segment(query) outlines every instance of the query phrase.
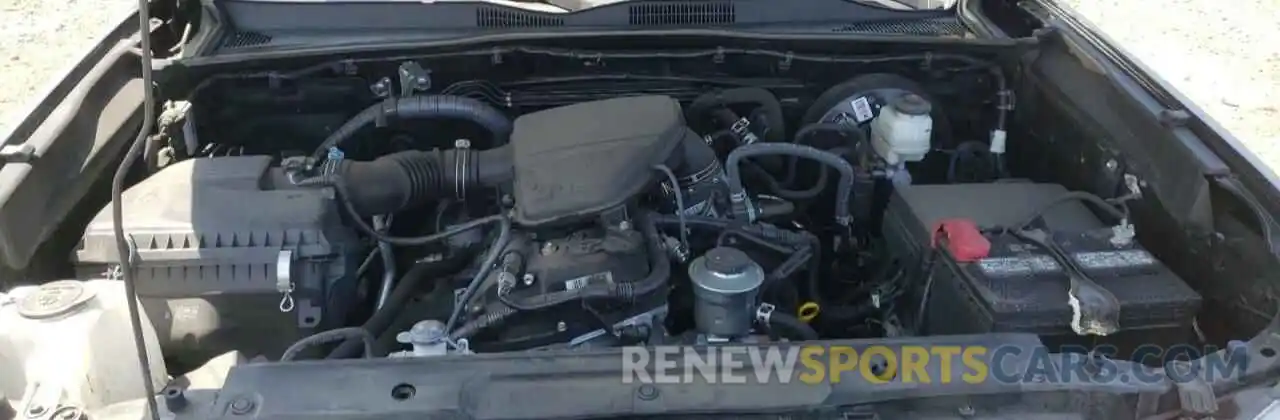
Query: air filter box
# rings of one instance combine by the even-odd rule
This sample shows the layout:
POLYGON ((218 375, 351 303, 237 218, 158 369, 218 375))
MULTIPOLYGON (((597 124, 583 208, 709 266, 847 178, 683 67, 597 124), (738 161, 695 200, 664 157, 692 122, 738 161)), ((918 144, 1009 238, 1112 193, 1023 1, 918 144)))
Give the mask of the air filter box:
MULTIPOLYGON (((924 257, 932 252, 932 231, 945 219, 965 219, 975 223, 990 246, 987 254, 963 263, 941 252, 933 265, 934 284, 930 294, 925 325, 928 334, 953 334, 999 332, 1025 332, 1046 335, 1071 335, 1072 308, 1068 305, 1069 278, 1049 252, 1006 233, 994 233, 988 229, 1015 226, 1068 191, 1056 184, 1014 183, 983 184, 921 185, 899 187, 889 202, 883 229, 891 252, 903 259, 911 279, 923 279, 924 257)), ((1053 239, 1095 283, 1111 292, 1120 303, 1119 331, 1178 329, 1190 324, 1200 305, 1201 296, 1134 240, 1128 247, 1111 244, 1111 229, 1079 201, 1065 201, 1048 207, 1037 227, 1049 229, 1053 239)))
MULTIPOLYGON (((138 296, 157 330, 166 355, 197 364, 231 349, 273 357, 300 337, 342 324, 354 292, 354 272, 365 246, 342 223, 330 189, 300 189, 289 183, 267 155, 189 159, 172 164, 123 192, 124 232, 136 242, 135 271, 138 296)), ((118 261, 110 207, 106 207, 90 223, 74 257, 80 278, 99 276, 118 261)))

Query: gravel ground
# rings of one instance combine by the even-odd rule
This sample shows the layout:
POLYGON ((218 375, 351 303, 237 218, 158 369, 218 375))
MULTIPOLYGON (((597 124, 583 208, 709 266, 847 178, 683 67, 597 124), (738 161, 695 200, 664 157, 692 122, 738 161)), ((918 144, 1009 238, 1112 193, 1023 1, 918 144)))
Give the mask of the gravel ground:
MULTIPOLYGON (((1239 0, 1225 3, 1219 0, 1168 0, 1157 2, 1126 0, 1059 0, 1071 5, 1142 61, 1191 98, 1273 167, 1280 171, 1280 110, 1268 98, 1280 97, 1280 42, 1275 42, 1280 29, 1280 2, 1273 0, 1239 0)), ((4 132, 19 111, 63 69, 123 12, 136 3, 132 0, 0 0, 0 40, 0 78, 7 88, 0 91, 0 132, 4 132)))

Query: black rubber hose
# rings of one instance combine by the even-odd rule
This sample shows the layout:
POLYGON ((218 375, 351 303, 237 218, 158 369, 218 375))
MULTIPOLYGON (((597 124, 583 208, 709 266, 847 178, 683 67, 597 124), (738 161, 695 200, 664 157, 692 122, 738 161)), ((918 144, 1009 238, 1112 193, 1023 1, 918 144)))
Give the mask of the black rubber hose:
POLYGON ((316 162, 322 161, 330 148, 335 147, 369 124, 376 122, 382 122, 390 118, 413 119, 438 118, 466 119, 483 127, 493 135, 494 146, 507 144, 512 130, 512 122, 500 111, 478 100, 460 96, 444 95, 423 95, 404 98, 389 98, 362 111, 342 125, 326 138, 312 155, 316 162))
MULTIPOLYGON (((377 309, 360 327, 372 336, 382 335, 390 326, 408 301, 428 276, 431 264, 420 264, 413 265, 398 281, 382 307, 377 309)), ((357 349, 357 343, 353 341, 347 341, 330 352, 327 358, 345 358, 353 356, 357 349)))
POLYGON ((454 149, 443 151, 406 151, 386 155, 372 161, 343 161, 337 171, 338 177, 359 188, 351 189, 346 196, 361 217, 395 213, 434 198, 448 198, 465 199, 469 192, 482 188, 500 185, 511 180, 513 176, 513 164, 510 146, 480 151, 465 149, 454 149))
MULTIPOLYGON (((354 338, 358 338, 363 345, 365 358, 373 358, 373 352, 374 338, 368 331, 360 327, 347 327, 321 332, 302 339, 288 347, 281 356, 280 361, 288 361, 292 360, 300 353, 308 348, 327 343, 338 341, 346 341, 354 338)), ((354 343, 354 341, 347 341, 349 343, 354 343)))
MULTIPOLYGON (((856 144, 867 141, 866 133, 861 128, 841 123, 815 123, 804 126, 796 132, 793 142, 797 144, 808 145, 812 146, 811 141, 811 137, 819 133, 826 132, 838 133, 842 136, 852 138, 852 144, 841 145, 840 147, 848 147, 852 146, 856 148, 856 144)), ((796 175, 799 157, 793 157, 789 160, 787 176, 780 182, 783 184, 790 184, 794 182, 796 175)), ((829 168, 823 167, 822 179, 826 179, 826 172, 829 168)))
POLYGON ((1020 223, 1013 227, 1019 231, 1028 227, 1055 207, 1064 203, 1072 201, 1080 201, 1093 204, 1097 209, 1101 210, 1117 221, 1127 219, 1127 211, 1118 208, 1110 202, 1094 194, 1082 191, 1070 191, 1057 196, 1052 200, 1038 208, 1027 217, 1020 223))
POLYGON ((784 338, 797 341, 813 341, 819 339, 819 335, 812 327, 791 315, 779 312, 774 312, 769 316, 768 323, 769 330, 784 338))
POLYGON ((755 104, 763 111, 769 128, 763 139, 770 142, 780 142, 785 140, 785 117, 780 103, 776 96, 766 89, 751 87, 742 87, 712 92, 698 96, 686 109, 686 119, 691 122, 698 121, 712 115, 711 110, 733 104, 755 104))
POLYGON ((771 155, 785 155, 796 156, 815 160, 837 169, 840 173, 835 209, 836 222, 842 226, 849 226, 850 214, 848 208, 853 188, 855 174, 853 166, 843 158, 838 155, 803 145, 780 143, 757 143, 736 148, 729 155, 726 161, 728 181, 735 218, 755 219, 747 215, 754 210, 749 210, 746 201, 747 195, 742 182, 740 171, 741 161, 748 157, 771 155))
POLYGON ((768 199, 764 196, 757 196, 758 217, 765 220, 776 217, 786 216, 795 212, 795 205, 791 202, 780 198, 774 199, 768 199))
POLYGON ((496 215, 470 221, 460 225, 452 227, 447 231, 425 236, 415 237, 395 237, 389 236, 375 229, 363 220, 351 202, 347 197, 350 192, 343 180, 339 179, 332 184, 336 191, 342 207, 348 214, 348 218, 351 223, 358 231, 379 241, 402 246, 416 246, 440 241, 472 229, 478 228, 484 225, 506 219, 504 215, 496 215))
POLYGON ((452 331, 467 307, 507 248, 512 239, 512 224, 509 218, 501 215, 500 232, 498 237, 490 248, 479 269, 462 294, 447 321, 445 331, 452 331))
POLYGON ((483 330, 492 326, 497 325, 509 318, 517 312, 517 310, 507 306, 492 307, 486 311, 486 313, 479 317, 469 321, 450 334, 450 339, 454 341, 470 337, 483 330))

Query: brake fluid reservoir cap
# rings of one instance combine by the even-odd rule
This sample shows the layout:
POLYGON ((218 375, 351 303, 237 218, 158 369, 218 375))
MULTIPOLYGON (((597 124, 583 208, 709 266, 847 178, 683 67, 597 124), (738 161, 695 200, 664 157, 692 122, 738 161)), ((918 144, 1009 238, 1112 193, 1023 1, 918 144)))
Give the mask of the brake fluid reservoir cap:
POLYGON ((94 291, 85 288, 83 283, 75 280, 63 280, 48 283, 41 286, 36 290, 23 297, 18 306, 18 313, 23 317, 35 319, 57 316, 69 312, 94 297, 94 291))
POLYGON ((928 115, 931 111, 931 106, 929 102, 922 97, 918 95, 910 93, 905 93, 897 98, 892 104, 895 109, 900 113, 906 115, 928 115))

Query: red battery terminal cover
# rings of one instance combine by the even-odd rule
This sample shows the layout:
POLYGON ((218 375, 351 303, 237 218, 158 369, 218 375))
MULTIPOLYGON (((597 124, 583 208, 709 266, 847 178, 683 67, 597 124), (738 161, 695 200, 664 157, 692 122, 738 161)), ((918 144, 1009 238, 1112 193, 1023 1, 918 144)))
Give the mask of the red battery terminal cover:
POLYGON ((936 249, 941 242, 956 261, 960 262, 975 262, 987 257, 990 251, 991 244, 972 220, 966 219, 943 219, 936 224, 931 246, 936 249))

